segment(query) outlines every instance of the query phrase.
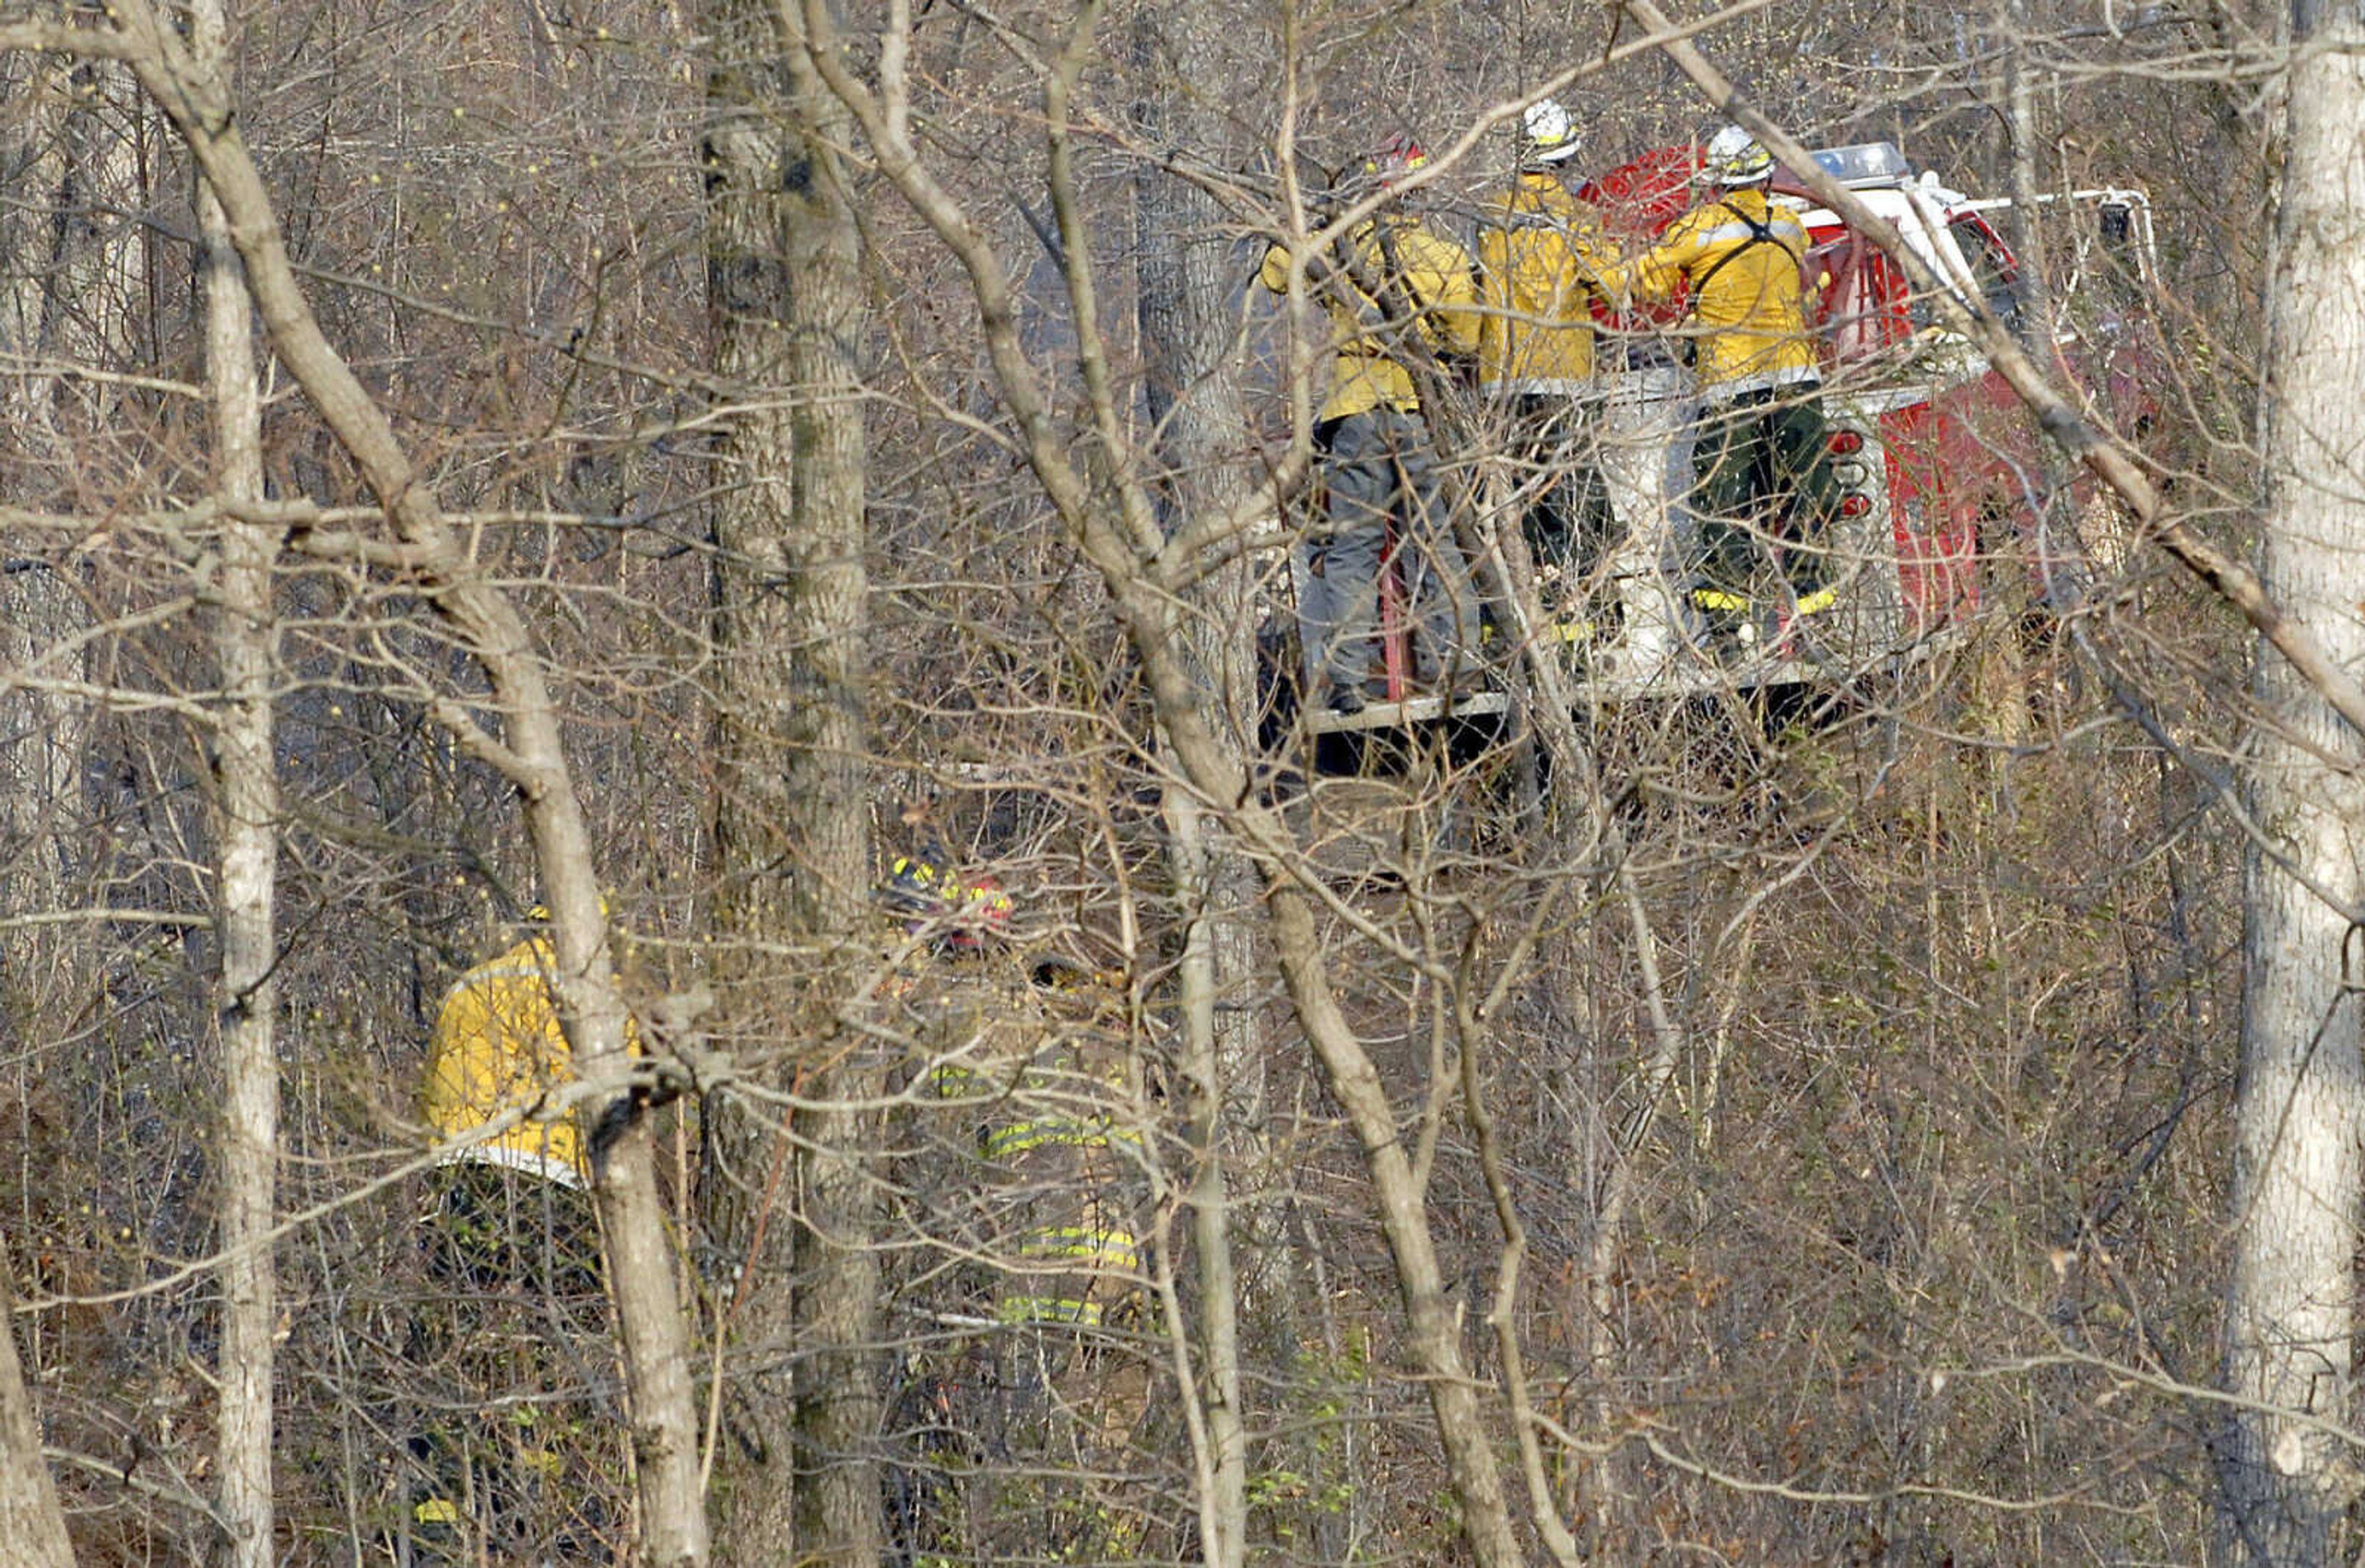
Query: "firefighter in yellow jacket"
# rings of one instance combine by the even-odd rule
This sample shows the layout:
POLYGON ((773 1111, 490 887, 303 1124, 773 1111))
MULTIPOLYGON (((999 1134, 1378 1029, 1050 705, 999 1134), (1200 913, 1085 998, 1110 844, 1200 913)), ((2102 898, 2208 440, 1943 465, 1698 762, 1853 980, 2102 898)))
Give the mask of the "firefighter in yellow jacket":
POLYGON ((426 1560, 476 1561, 479 1551, 527 1553, 557 1546, 591 1555, 601 1524, 575 1511, 600 1492, 599 1469, 614 1459, 598 1440, 567 1435, 609 1415, 560 1390, 600 1384, 605 1327, 597 1228, 589 1202, 585 1143, 577 1115, 559 1100, 575 1073, 551 987, 556 958, 538 907, 528 934, 502 953, 465 971, 444 996, 432 1033, 421 1097, 426 1119, 442 1140, 424 1231, 432 1272, 446 1291, 413 1327, 414 1358, 453 1384, 449 1415, 435 1417, 410 1443, 431 1489, 411 1513, 426 1560))
POLYGON ((1810 236, 1795 213, 1771 202, 1772 157, 1743 128, 1728 125, 1711 138, 1698 179, 1718 188, 1717 199, 1697 207, 1671 226, 1650 251, 1607 280, 1615 287, 1646 298, 1668 298, 1682 287, 1688 299, 1695 369, 1704 404, 1694 459, 1698 477, 1693 495, 1705 560, 1692 595, 1714 648, 1743 650, 1758 636, 1753 585, 1761 541, 1779 541, 1788 601, 1774 610, 1804 617, 1830 608, 1835 599, 1822 539, 1834 498, 1806 267, 1810 236))
MULTIPOLYGON (((1018 904, 990 872, 959 867, 930 831, 914 853, 893 857, 874 891, 883 914, 901 931, 885 1014, 914 1042, 913 1114, 891 1140, 907 1150, 895 1174, 922 1287, 895 1292, 901 1308, 920 1313, 904 1335, 889 1422, 900 1452, 882 1471, 888 1526, 897 1559, 933 1568, 961 1562, 1136 1559, 1149 1512, 1129 1470, 1150 1386, 1138 1303, 1147 1270, 1138 1236, 1146 1149, 1133 1084, 1130 1018, 1123 982, 1052 956, 1022 958, 1012 947, 1018 904)), ((927 809, 915 803, 904 821, 921 826, 927 809)))
MULTIPOLYGON (((1362 710, 1374 651, 1380 569, 1392 528, 1417 570, 1406 578, 1419 632, 1414 649, 1415 679, 1431 683, 1469 666, 1478 638, 1478 607, 1436 476, 1433 444, 1423 419, 1415 369, 1476 350, 1478 323, 1469 253, 1408 214, 1391 209, 1352 230, 1331 255, 1307 259, 1306 279, 1333 324, 1333 359, 1328 396, 1313 434, 1328 491, 1326 527, 1307 549, 1307 594, 1299 610, 1307 675, 1317 703, 1344 713, 1362 710)), ((1395 137, 1373 156, 1365 172, 1391 185, 1426 161, 1417 145, 1395 137)), ((1262 261, 1261 283, 1275 295, 1289 289, 1291 253, 1276 245, 1262 261)))
POLYGON ((1564 635, 1576 641, 1586 631, 1586 618, 1575 592, 1608 543, 1613 519, 1593 445, 1597 408, 1592 308, 1616 256, 1596 212, 1566 187, 1561 171, 1583 146, 1569 111, 1548 98, 1529 106, 1521 118, 1519 163, 1512 187, 1482 207, 1476 236, 1482 319, 1477 348, 1478 383, 1507 427, 1525 535, 1564 635))
POLYGON ((524 1171, 569 1188, 581 1188, 586 1173, 577 1120, 553 1096, 573 1081, 570 1048, 562 1030, 550 983, 556 958, 547 934, 537 929, 502 953, 465 971, 444 997, 431 1037, 423 1098, 426 1119, 450 1143, 438 1158, 444 1164, 471 1162, 524 1171), (489 1137, 472 1139, 471 1135, 507 1115, 514 1124, 489 1137))
POLYGON ((1100 1028, 1070 1026, 1049 1033, 1023 1057, 942 1070, 938 1092, 980 1102, 978 1156, 990 1174, 988 1204, 999 1219, 987 1252, 995 1266, 994 1315, 1004 1325, 1061 1325, 1090 1329, 1103 1327, 1113 1309, 1136 1295, 1143 1268, 1128 1196, 1136 1186, 1141 1139, 1125 1113, 1126 1087, 1122 1060, 1100 1028))

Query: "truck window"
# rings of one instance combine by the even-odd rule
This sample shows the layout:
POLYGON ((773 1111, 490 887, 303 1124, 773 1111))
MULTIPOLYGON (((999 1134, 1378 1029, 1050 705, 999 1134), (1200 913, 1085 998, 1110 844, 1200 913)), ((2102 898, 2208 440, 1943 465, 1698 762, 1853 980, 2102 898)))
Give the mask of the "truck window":
POLYGON ((1990 311, 2007 326, 2014 325, 2022 305, 2019 263, 1980 215, 1968 213, 1950 225, 1950 231, 1970 270, 1971 276, 1990 311))

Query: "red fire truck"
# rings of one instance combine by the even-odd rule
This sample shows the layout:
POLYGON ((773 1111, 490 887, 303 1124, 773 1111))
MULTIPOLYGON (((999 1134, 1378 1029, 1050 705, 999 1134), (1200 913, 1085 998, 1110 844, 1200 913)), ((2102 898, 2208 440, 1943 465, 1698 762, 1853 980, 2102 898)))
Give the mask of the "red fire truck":
MULTIPOLYGON (((2046 505, 2052 466, 2018 400, 1972 344, 1945 328, 1933 300, 1915 297, 1900 265, 1780 173, 1773 194, 1796 210, 1811 236, 1809 274, 1819 282, 1824 400, 1834 473, 1844 492, 1824 543, 1837 557, 1841 606, 1818 621, 1811 655, 1774 624, 1746 658, 1717 657, 1702 645, 1686 609, 1697 563, 1696 524, 1687 510, 1698 397, 1663 328, 1676 316, 1603 324, 1597 456, 1615 517, 1614 543, 1585 566, 1589 610, 1564 636, 1573 689, 1591 702, 1862 677, 1925 655, 1960 635, 1979 602, 1989 554, 2004 546, 2046 593, 2080 554, 2068 522, 2081 508, 2046 505)), ((2141 190, 2100 187, 2047 196, 2046 237, 2066 252, 2054 267, 2055 372, 2116 429, 2140 428, 2147 327, 2143 303, 2153 282, 2152 209, 2141 190)), ((1815 161, 1896 229, 1933 275, 2012 324, 2026 308, 2023 269, 1994 218, 2009 199, 1974 198, 1911 166, 1894 143, 1876 142, 1818 151, 1815 161)), ((1642 248, 1697 197, 1698 149, 1656 150, 1582 187, 1626 245, 1642 248)), ((1392 700, 1353 715, 1307 714, 1315 730, 1365 728, 1501 711, 1498 691, 1443 699, 1402 688, 1402 595, 1386 592, 1382 609, 1392 700)))

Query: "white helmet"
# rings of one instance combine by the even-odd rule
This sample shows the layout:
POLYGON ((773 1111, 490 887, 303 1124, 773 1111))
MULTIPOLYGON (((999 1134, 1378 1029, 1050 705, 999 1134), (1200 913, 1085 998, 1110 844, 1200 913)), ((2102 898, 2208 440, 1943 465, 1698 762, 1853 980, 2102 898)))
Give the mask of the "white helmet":
POLYGON ((1546 98, 1527 106, 1522 115, 1522 162, 1545 165, 1557 164, 1575 155, 1583 146, 1573 118, 1558 101, 1546 98))
POLYGON ((1708 145, 1698 178, 1701 182, 1726 186, 1751 185, 1770 175, 1774 162, 1768 151, 1741 125, 1727 125, 1714 133, 1708 145))

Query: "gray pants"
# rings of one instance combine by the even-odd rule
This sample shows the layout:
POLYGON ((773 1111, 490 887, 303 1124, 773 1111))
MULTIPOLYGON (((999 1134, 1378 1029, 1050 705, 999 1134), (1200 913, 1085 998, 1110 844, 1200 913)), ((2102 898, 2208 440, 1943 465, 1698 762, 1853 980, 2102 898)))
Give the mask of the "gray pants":
POLYGON ((1508 428, 1507 446, 1519 494, 1526 498, 1519 519, 1536 568, 1558 568, 1571 587, 1594 569, 1615 541, 1615 519, 1597 454, 1601 410, 1598 399, 1582 400, 1571 396, 1522 393, 1508 398, 1500 407, 1508 428))
POLYGON ((1309 678, 1317 683, 1326 673, 1335 686, 1359 685, 1378 655, 1378 572, 1393 521, 1414 625, 1414 679, 1435 682, 1451 667, 1474 667, 1479 627, 1479 609, 1436 476, 1426 423, 1417 415, 1383 408, 1326 423, 1317 431, 1328 493, 1328 535, 1309 541, 1306 592, 1300 607, 1301 636, 1309 678))

